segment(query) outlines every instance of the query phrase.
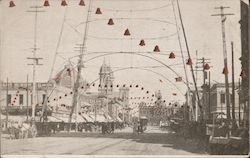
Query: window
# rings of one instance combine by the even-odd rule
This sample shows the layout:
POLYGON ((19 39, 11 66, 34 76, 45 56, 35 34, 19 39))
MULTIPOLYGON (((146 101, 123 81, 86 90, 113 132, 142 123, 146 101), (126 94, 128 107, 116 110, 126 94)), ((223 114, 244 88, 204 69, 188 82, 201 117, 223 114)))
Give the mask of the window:
POLYGON ((20 94, 19 97, 19 104, 22 105, 23 105, 23 94, 20 94))
POLYGON ((11 94, 8 94, 7 97, 7 101, 9 105, 11 102, 11 94))
POLYGON ((43 94, 42 103, 43 105, 45 100, 46 95, 47 94, 43 94))
POLYGON ((31 104, 33 104, 33 95, 31 93, 31 104))
POLYGON ((225 103, 225 94, 223 92, 221 95, 221 103, 225 103))

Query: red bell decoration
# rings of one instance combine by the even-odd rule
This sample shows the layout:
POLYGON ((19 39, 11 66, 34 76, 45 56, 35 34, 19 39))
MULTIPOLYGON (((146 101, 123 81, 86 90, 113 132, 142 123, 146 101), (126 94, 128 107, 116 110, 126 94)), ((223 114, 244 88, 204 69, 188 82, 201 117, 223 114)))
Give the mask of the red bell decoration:
POLYGON ((62 0, 61 5, 62 6, 67 6, 66 0, 62 0))
POLYGON ((243 79, 244 78, 247 77, 246 73, 244 69, 242 69, 240 75, 243 79))
POLYGON ((42 6, 46 7, 50 6, 49 2, 50 1, 46 0, 44 1, 44 5, 42 6))
POLYGON ((156 45, 153 51, 156 52, 160 52, 159 46, 157 45, 156 45))
POLYGON ((175 57, 175 55, 172 51, 169 56, 169 59, 174 59, 175 57))
POLYGON ((12 1, 9 2, 9 7, 15 7, 15 3, 12 1))
POLYGON ((229 68, 225 67, 224 66, 223 71, 222 73, 226 75, 227 74, 229 73, 228 69, 229 68))
POLYGON ((95 14, 102 14, 101 10, 99 9, 101 8, 97 8, 95 14))
POLYGON ((145 46, 145 41, 142 39, 139 44, 141 46, 145 46))
POLYGON ((80 0, 79 5, 80 6, 85 6, 84 0, 80 0))
POLYGON ((114 25, 113 19, 111 17, 108 22, 108 25, 114 25))
POLYGON ((188 65, 192 65, 192 60, 193 59, 189 58, 186 63, 188 65))
POLYGON ((124 36, 130 36, 131 35, 129 29, 126 29, 124 33, 124 36))
POLYGON ((209 64, 206 63, 204 66, 205 71, 206 70, 209 70, 210 68, 209 64))
POLYGON ((176 82, 181 82, 182 81, 182 77, 177 77, 175 78, 176 82))

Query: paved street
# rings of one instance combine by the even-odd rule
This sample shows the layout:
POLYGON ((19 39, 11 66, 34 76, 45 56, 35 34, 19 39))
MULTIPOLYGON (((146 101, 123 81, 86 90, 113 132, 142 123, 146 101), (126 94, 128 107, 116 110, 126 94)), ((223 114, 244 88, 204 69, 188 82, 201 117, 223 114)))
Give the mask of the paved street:
POLYGON ((19 155, 24 154, 28 155, 32 154, 34 155, 47 154, 51 155, 55 154, 92 155, 176 155, 207 154, 203 151, 197 149, 197 146, 190 142, 185 140, 173 133, 161 130, 155 127, 149 127, 145 134, 136 135, 133 134, 130 128, 121 131, 117 130, 115 134, 108 135, 104 135, 95 133, 72 133, 70 137, 67 133, 61 133, 54 135, 50 137, 41 137, 33 139, 24 139, 14 140, 2 139, 2 155, 8 154, 12 155, 15 154, 19 155))

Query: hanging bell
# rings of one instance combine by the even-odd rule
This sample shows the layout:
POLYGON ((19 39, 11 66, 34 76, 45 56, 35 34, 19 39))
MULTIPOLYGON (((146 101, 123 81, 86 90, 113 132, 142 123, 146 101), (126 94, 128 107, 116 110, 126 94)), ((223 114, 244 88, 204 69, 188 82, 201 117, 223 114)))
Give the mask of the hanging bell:
POLYGON ((15 3, 12 1, 9 2, 9 7, 15 7, 15 3))
POLYGON ((84 0, 80 0, 79 5, 80 6, 85 6, 84 0))
POLYGON ((108 22, 108 25, 114 25, 113 19, 111 17, 108 22))
POLYGON ((153 51, 156 52, 160 52, 159 46, 157 45, 156 45, 153 51))
POLYGON ((175 55, 172 51, 169 56, 169 59, 174 59, 175 57, 175 55))
POLYGON ((227 75, 229 72, 226 66, 225 68, 224 66, 222 74, 223 73, 225 75, 227 75))
POLYGON ((244 78, 247 77, 246 73, 244 69, 242 69, 240 75, 243 79, 244 78))
POLYGON ((62 0, 61 5, 62 6, 67 6, 66 0, 62 0))
POLYGON ((205 71, 206 70, 209 70, 210 68, 209 64, 206 63, 204 66, 205 71))
POLYGON ((102 14, 101 10, 99 9, 101 8, 97 8, 95 14, 102 14))
POLYGON ((142 39, 139 44, 141 46, 145 46, 145 41, 142 39))
POLYGON ((186 63, 188 65, 192 65, 192 60, 193 59, 189 58, 186 63))
POLYGON ((50 6, 49 2, 50 1, 46 0, 44 1, 44 5, 42 6, 46 7, 50 6))
POLYGON ((131 35, 129 29, 126 29, 124 33, 124 36, 130 36, 131 35))

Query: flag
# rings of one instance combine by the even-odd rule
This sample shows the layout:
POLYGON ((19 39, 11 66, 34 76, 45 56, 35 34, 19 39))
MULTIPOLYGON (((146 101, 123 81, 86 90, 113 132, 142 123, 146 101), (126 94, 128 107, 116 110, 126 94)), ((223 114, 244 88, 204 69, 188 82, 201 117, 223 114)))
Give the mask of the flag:
POLYGON ((181 82, 182 81, 182 77, 176 77, 175 80, 176 78, 176 82, 181 82))

